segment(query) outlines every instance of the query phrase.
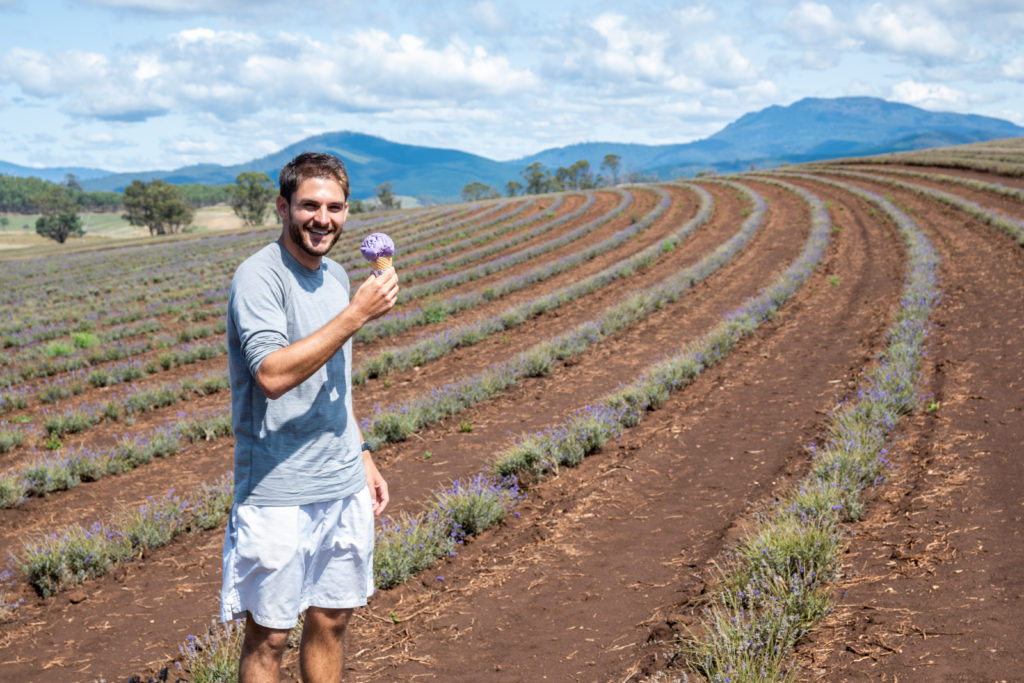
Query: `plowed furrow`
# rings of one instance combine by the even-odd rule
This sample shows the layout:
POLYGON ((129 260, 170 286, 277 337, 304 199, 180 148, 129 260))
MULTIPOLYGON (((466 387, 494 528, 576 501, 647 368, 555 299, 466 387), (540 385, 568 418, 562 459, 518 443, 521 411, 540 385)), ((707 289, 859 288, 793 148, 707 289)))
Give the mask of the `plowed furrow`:
MULTIPOLYGON (((888 192, 913 209, 916 220, 930 231, 943 254, 942 276, 944 295, 937 310, 928 355, 926 408, 899 428, 893 478, 876 496, 843 561, 857 579, 841 582, 835 612, 800 650, 805 667, 824 680, 973 680, 1014 680, 1024 668, 1017 637, 1024 627, 1024 583, 1017 568, 1024 549, 1019 532, 1024 479, 1019 457, 1024 444, 1024 349, 1019 342, 1024 331, 1024 251, 987 226, 909 192, 859 180, 855 182, 875 192, 888 192)), ((1006 180, 988 175, 989 182, 1006 180)))
POLYGON ((879 346, 902 281, 901 250, 891 227, 870 217, 861 201, 823 190, 817 194, 836 203, 832 215, 841 229, 827 262, 777 320, 610 447, 533 491, 520 517, 478 540, 417 583, 380 595, 359 623, 358 642, 387 642, 387 648, 356 660, 357 680, 427 678, 446 680, 485 675, 498 680, 623 680, 643 654, 643 644, 660 623, 698 596, 707 561, 719 554, 732 535, 730 528, 748 514, 748 503, 772 494, 789 475, 804 469, 803 445, 817 437, 825 411, 844 395, 879 346), (393 613, 409 620, 389 627, 380 618, 393 613))

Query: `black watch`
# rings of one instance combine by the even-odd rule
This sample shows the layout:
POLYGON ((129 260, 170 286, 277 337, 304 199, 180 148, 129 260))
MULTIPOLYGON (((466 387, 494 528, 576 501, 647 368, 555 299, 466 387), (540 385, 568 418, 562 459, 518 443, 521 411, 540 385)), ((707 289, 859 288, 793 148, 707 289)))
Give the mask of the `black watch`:
POLYGON ((371 450, 369 442, 364 441, 361 445, 361 451, 371 451, 371 450))

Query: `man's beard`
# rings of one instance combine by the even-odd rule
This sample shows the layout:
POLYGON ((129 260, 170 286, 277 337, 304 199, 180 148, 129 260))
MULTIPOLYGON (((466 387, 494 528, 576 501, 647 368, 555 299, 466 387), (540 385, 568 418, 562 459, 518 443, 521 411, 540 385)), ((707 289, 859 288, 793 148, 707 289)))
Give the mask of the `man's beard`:
MULTIPOLYGON (((305 229, 289 216, 289 234, 293 242, 301 249, 311 256, 316 257, 326 256, 331 250, 341 236, 341 230, 339 229, 332 234, 332 238, 329 244, 325 250, 321 252, 316 250, 307 244, 305 239, 306 235, 305 229)), ((316 249, 320 249, 319 245, 316 249)))

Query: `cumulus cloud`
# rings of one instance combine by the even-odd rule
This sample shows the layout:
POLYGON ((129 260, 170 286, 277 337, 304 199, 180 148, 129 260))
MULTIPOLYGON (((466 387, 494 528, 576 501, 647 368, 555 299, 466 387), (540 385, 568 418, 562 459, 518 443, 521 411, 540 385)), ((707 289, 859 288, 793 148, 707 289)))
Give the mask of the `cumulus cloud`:
POLYGON ((780 29, 806 43, 816 44, 826 40, 830 40, 841 33, 841 26, 834 16, 831 9, 828 5, 813 2, 805 1, 788 12, 780 29))
POLYGON ((605 44, 605 49, 595 57, 597 66, 619 78, 637 79, 652 82, 658 82, 672 77, 672 71, 665 61, 665 36, 636 27, 627 25, 626 17, 616 14, 602 14, 591 22, 591 26, 601 37, 605 44))
POLYGON ((738 86, 751 83, 757 79, 757 71, 752 63, 735 45, 731 37, 724 35, 718 35, 708 40, 693 44, 687 51, 690 66, 693 72, 709 85, 717 87, 738 86))
POLYGON ((854 19, 855 27, 861 39, 876 50, 933 60, 937 59, 959 61, 975 60, 983 56, 980 51, 960 41, 945 23, 938 19, 924 6, 902 5, 892 9, 881 3, 875 3, 854 19))
POLYGON ((1011 79, 1024 81, 1024 57, 1017 57, 1003 64, 1001 70, 1004 77, 1011 79))
POLYGON ((889 99, 933 110, 963 110, 968 101, 967 93, 942 84, 932 83, 924 83, 908 80, 896 84, 892 87, 889 99))
MULTIPOLYGON (((676 25, 653 28, 642 25, 616 13, 603 13, 588 23, 590 31, 571 36, 563 43, 550 46, 551 60, 557 64, 549 68, 557 79, 568 75, 577 79, 585 90, 595 89, 607 93, 614 92, 617 101, 630 97, 653 93, 663 97, 671 93, 694 93, 709 87, 724 87, 753 83, 757 77, 757 69, 735 44, 730 36, 720 34, 700 39, 681 39, 676 25)), ((713 17, 711 10, 696 8, 676 14, 678 21, 685 15, 692 21, 710 21, 713 17)))
POLYGON ((344 44, 321 42, 302 35, 280 34, 265 38, 249 33, 198 28, 179 32, 136 53, 109 58, 98 54, 75 51, 50 54, 14 47, 0 58, 3 79, 17 84, 25 93, 42 98, 62 98, 69 113, 111 120, 138 121, 185 107, 208 112, 229 121, 261 108, 328 107, 344 111, 379 109, 415 101, 439 102, 495 97, 536 87, 536 79, 530 71, 513 67, 507 58, 488 54, 485 49, 455 40, 438 49, 411 35, 394 37, 380 30, 355 31, 344 44))

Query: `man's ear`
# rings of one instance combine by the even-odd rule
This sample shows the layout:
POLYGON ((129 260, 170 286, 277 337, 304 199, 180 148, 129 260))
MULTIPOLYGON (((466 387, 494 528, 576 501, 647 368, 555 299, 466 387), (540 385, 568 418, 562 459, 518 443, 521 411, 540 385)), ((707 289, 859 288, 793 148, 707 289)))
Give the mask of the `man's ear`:
POLYGON ((278 214, 282 221, 286 219, 288 215, 288 211, 289 203, 285 197, 278 195, 276 199, 276 206, 278 214))

